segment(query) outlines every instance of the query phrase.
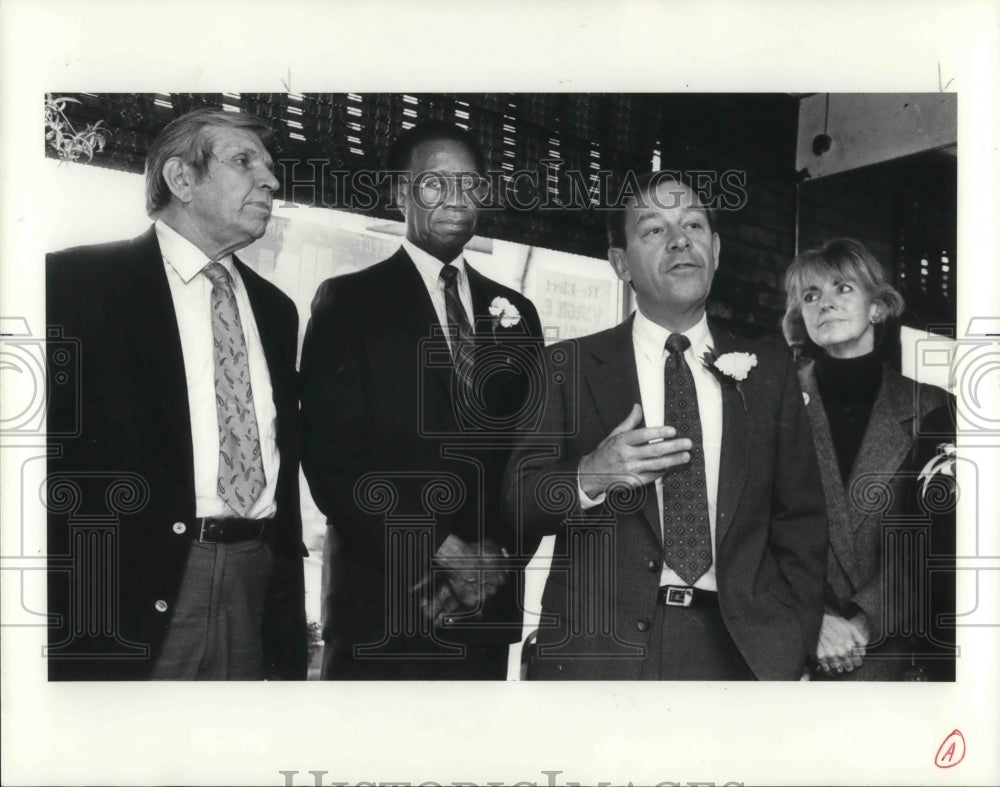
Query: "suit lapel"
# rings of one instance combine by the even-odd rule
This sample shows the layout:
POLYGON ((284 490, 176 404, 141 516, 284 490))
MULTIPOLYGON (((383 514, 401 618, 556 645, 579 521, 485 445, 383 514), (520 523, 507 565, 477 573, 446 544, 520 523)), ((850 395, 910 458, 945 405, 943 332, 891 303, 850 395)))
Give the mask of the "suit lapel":
POLYGON ((421 275, 405 250, 401 247, 395 254, 386 261, 385 278, 392 286, 387 286, 378 294, 384 299, 386 319, 393 323, 394 327, 404 331, 406 335, 430 338, 436 326, 442 328, 421 275))
MULTIPOLYGON (((641 404, 641 400, 632 334, 634 314, 605 334, 602 342, 591 348, 589 357, 577 359, 585 371, 581 382, 582 388, 588 392, 599 419, 601 435, 606 436, 628 415, 634 404, 641 404)), ((662 543, 659 509, 654 485, 650 484, 646 488, 642 511, 649 527, 658 543, 662 543)))
POLYGON ((418 353, 418 347, 412 340, 430 340, 435 337, 442 348, 441 352, 434 351, 434 363, 427 365, 414 356, 419 375, 428 374, 439 383, 443 391, 450 399, 452 387, 452 368, 444 333, 446 329, 440 322, 422 277, 406 251, 401 247, 387 262, 385 269, 386 286, 381 288, 380 295, 384 297, 385 308, 377 318, 386 322, 393 327, 387 334, 405 339, 407 352, 418 353))
POLYGON ((603 341, 590 349, 590 358, 581 358, 577 360, 586 371, 582 383, 589 391, 605 436, 617 426, 628 414, 634 404, 641 402, 632 338, 633 315, 605 334, 603 341))
MULTIPOLYGON (((884 366, 882 382, 871 413, 866 430, 849 478, 847 490, 856 489, 860 479, 875 473, 884 482, 886 473, 894 472, 903 462, 911 446, 911 430, 914 407, 911 388, 894 369, 884 366)), ((851 532, 856 531, 866 519, 865 513, 858 507, 852 507, 851 532)))
POLYGON ((166 414, 164 430, 173 436, 193 482, 193 459, 191 441, 190 413, 184 364, 175 311, 155 232, 152 226, 147 232, 132 241, 128 250, 128 260, 121 274, 115 281, 124 315, 131 325, 133 342, 141 363, 150 379, 156 402, 166 414))
POLYGON ((280 401, 285 393, 276 389, 284 383, 277 372, 284 367, 285 362, 282 357, 284 350, 281 345, 281 331, 275 320, 276 315, 267 307, 267 296, 264 290, 264 282, 253 271, 234 255, 234 264, 238 268, 250 302, 254 320, 258 327, 258 331, 272 386, 275 401, 280 401))
POLYGON ((485 346, 498 344, 507 336, 523 335, 525 329, 523 321, 516 326, 508 328, 502 328, 495 325, 489 310, 492 300, 500 294, 491 281, 473 269, 466 260, 465 267, 470 291, 473 310, 470 320, 475 338, 475 345, 477 350, 485 346))
MULTIPOLYGON (((749 457, 749 430, 751 422, 750 412, 754 404, 750 391, 749 377, 743 386, 746 399, 746 407, 734 385, 722 384, 723 426, 719 468, 719 476, 716 506, 716 547, 721 544, 734 518, 746 480, 749 457)), ((744 351, 735 337, 723 329, 710 326, 715 350, 719 355, 735 351, 744 351)))
POLYGON ((489 306, 494 294, 490 291, 488 279, 477 272, 465 261, 465 269, 469 284, 473 309, 471 321, 475 335, 479 341, 492 337, 492 322, 485 318, 489 317, 489 306))
POLYGON ((816 449, 817 459, 820 468, 829 525, 829 538, 831 548, 853 587, 859 587, 861 579, 854 554, 850 509, 845 489, 841 481, 840 469, 822 400, 815 378, 815 366, 813 361, 806 361, 799 366, 798 373, 801 388, 808 398, 806 408, 816 449))

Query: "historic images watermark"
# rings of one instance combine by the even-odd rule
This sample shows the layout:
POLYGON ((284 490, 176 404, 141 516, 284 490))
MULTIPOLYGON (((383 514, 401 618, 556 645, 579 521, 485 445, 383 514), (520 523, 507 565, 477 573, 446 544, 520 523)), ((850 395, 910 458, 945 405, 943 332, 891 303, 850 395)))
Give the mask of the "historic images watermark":
MULTIPOLYGON (((463 200, 481 211, 512 211, 516 212, 614 210, 634 201, 641 209, 645 203, 658 208, 668 208, 680 195, 672 193, 657 194, 657 189, 639 185, 640 173, 630 170, 619 176, 609 170, 586 170, 564 169, 557 159, 543 159, 536 169, 510 170, 490 170, 483 175, 473 172, 450 173, 360 169, 355 170, 337 169, 327 159, 310 159, 304 162, 293 159, 278 159, 274 170, 286 199, 280 207, 308 206, 364 212, 383 206, 394 207, 399 187, 409 187, 422 207, 430 208, 450 199, 463 200)), ((703 206, 713 211, 737 211, 748 205, 747 174, 744 170, 661 170, 654 174, 652 184, 673 181, 686 183, 698 194, 703 206)))

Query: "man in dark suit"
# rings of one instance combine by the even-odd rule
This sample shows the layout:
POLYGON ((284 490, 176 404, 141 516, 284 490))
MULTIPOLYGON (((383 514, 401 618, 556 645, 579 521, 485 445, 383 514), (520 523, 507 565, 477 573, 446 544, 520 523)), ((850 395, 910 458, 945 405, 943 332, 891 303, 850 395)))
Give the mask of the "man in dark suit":
POLYGON ((50 679, 305 679, 306 652, 301 523, 299 506, 296 356, 297 314, 291 300, 232 256, 264 233, 277 184, 266 147, 271 130, 256 117, 206 108, 172 120, 151 145, 146 164, 147 211, 156 223, 132 241, 71 249, 48 255, 46 284, 50 369, 68 368, 60 354, 68 341, 79 348, 78 379, 53 388, 49 403, 48 531, 50 632, 48 654, 50 679))
POLYGON ((303 349, 303 466, 315 501, 328 518, 324 677, 332 679, 505 679, 509 644, 520 640, 524 566, 538 544, 505 527, 499 515, 499 485, 514 436, 531 417, 530 392, 540 370, 540 322, 533 304, 522 295, 479 274, 463 258, 463 248, 474 234, 484 181, 483 154, 472 136, 451 124, 430 122, 411 129, 394 142, 387 165, 397 178, 395 196, 407 223, 404 244, 393 256, 361 272, 330 279, 317 291, 303 349))
POLYGON ((719 260, 720 241, 710 212, 689 187, 663 172, 641 177, 635 194, 609 216, 609 259, 619 277, 634 288, 638 312, 615 328, 549 349, 549 364, 575 358, 576 368, 565 371, 563 384, 549 386, 540 434, 523 440, 508 464, 505 495, 506 513, 528 532, 557 534, 553 563, 542 600, 543 614, 529 677, 545 679, 655 679, 688 680, 800 679, 814 648, 821 616, 827 530, 820 479, 795 370, 782 347, 737 338, 706 320, 705 304, 719 260))

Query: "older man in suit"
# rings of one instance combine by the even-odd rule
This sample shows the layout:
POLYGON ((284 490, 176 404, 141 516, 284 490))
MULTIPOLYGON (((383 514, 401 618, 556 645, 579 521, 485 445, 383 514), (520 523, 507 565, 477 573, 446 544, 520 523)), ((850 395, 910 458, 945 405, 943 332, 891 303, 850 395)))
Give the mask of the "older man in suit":
POLYGON ((549 363, 575 357, 576 367, 548 389, 540 434, 524 439, 508 464, 505 501, 508 516, 528 532, 556 534, 553 565, 543 594, 537 656, 529 676, 544 679, 650 679, 695 680, 799 679, 813 653, 820 622, 827 529, 817 465, 795 369, 783 347, 738 338, 706 320, 705 305, 719 261, 720 244, 711 213, 688 186, 663 172, 641 177, 634 195, 609 216, 609 259, 619 277, 634 288, 638 311, 618 327, 549 349, 549 363))
MULTIPOLYGON (((261 120, 244 114, 204 108, 168 123, 150 147, 146 167, 147 211, 156 223, 134 240, 72 249, 49 255, 47 262, 47 323, 80 348, 79 376, 74 385, 54 386, 48 409, 51 455, 48 471, 49 606, 55 617, 48 650, 50 679, 305 679, 306 654, 301 523, 299 506, 296 356, 297 316, 292 301, 241 263, 233 254, 264 234, 277 184, 266 147, 271 131, 261 120)), ((50 340, 50 369, 60 368, 62 346, 50 340)))
POLYGON ((522 570, 538 543, 506 528, 499 514, 499 486, 513 440, 531 412, 530 389, 540 369, 540 323, 535 308, 526 297, 479 274, 464 258, 463 249, 474 233, 483 192, 484 157, 473 137, 454 125, 430 121, 403 133, 390 150, 388 166, 397 179, 395 196, 406 221, 405 241, 395 255, 363 271, 327 280, 315 297, 302 355, 304 444, 303 465, 315 501, 328 518, 324 677, 332 679, 505 679, 509 645, 520 638, 522 615, 522 570))

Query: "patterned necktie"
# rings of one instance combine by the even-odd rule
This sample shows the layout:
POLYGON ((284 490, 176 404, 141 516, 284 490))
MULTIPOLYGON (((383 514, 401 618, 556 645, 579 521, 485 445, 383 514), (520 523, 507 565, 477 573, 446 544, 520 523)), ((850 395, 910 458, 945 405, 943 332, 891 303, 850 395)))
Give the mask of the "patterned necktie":
POLYGON ((446 315, 451 332, 451 351, 456 373, 466 390, 471 390, 472 384, 473 349, 473 331, 459 297, 457 277, 460 271, 452 264, 444 264, 439 275, 444 283, 446 315))
POLYGON ((246 342, 229 273, 220 263, 211 263, 202 270, 212 284, 211 305, 214 346, 216 400, 220 448, 218 475, 218 494, 239 516, 246 516, 266 485, 261 452, 261 446, 254 406, 246 342))
POLYGON ((695 385, 692 373, 684 357, 684 352, 690 345, 689 339, 681 334, 672 333, 667 339, 666 346, 669 354, 664 367, 664 424, 675 427, 678 437, 691 439, 690 462, 669 469, 663 479, 663 524, 664 560, 688 585, 693 585, 711 566, 712 561, 702 436, 695 385))

